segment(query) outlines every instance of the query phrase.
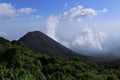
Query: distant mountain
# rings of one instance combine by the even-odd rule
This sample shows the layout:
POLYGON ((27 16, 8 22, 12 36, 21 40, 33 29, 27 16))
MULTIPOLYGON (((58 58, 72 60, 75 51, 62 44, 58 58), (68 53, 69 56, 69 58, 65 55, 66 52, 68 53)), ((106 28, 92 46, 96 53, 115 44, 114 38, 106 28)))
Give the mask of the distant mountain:
POLYGON ((43 53, 54 56, 58 56, 69 57, 76 57, 87 58, 87 57, 81 54, 77 54, 77 53, 65 47, 59 43, 55 41, 43 33, 39 31, 35 31, 33 32, 29 32, 21 38, 18 40, 24 43, 25 45, 31 49, 33 49, 41 53, 43 53))

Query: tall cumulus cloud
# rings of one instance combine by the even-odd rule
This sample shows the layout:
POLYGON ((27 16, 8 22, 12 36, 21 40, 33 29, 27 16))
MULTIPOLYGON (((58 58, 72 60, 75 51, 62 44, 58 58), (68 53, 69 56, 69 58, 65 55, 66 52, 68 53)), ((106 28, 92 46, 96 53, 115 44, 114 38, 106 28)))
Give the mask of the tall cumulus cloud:
MULTIPOLYGON (((69 10, 64 12, 61 14, 57 16, 50 16, 46 21, 47 30, 46 34, 53 39, 59 42, 65 46, 69 47, 69 44, 71 44, 67 42, 59 39, 56 35, 56 29, 58 26, 58 25, 61 21, 68 20, 82 21, 83 18, 87 18, 90 19, 95 16, 99 14, 99 11, 95 10, 91 8, 84 8, 83 6, 79 5, 75 7, 74 7, 69 10)), ((103 37, 99 35, 101 35, 104 33, 101 33, 93 35, 92 31, 89 29, 88 28, 88 32, 86 29, 86 34, 85 32, 82 36, 81 34, 82 37, 80 37, 76 38, 74 42, 73 41, 74 45, 78 43, 80 44, 78 45, 82 45, 86 42, 83 42, 84 39, 88 37, 88 38, 89 39, 85 40, 87 43, 86 45, 90 44, 90 46, 94 48, 96 47, 95 44, 96 46, 97 44, 97 48, 102 49, 101 43, 100 42, 98 38, 103 37), (88 40, 89 42, 87 42, 88 40), (96 38, 98 39, 95 39, 96 38)))

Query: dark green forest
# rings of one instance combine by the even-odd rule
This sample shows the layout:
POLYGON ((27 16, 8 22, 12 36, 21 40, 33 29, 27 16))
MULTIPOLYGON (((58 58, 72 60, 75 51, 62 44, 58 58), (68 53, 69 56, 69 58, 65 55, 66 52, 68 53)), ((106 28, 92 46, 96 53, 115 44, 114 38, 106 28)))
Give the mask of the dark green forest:
POLYGON ((1 37, 0 38, 0 80, 120 80, 120 63, 119 61, 106 63, 107 62, 102 63, 94 62, 95 61, 90 61, 78 58, 65 58, 58 56, 49 56, 45 54, 42 54, 28 48, 23 44, 21 42, 15 41, 9 41, 1 37))

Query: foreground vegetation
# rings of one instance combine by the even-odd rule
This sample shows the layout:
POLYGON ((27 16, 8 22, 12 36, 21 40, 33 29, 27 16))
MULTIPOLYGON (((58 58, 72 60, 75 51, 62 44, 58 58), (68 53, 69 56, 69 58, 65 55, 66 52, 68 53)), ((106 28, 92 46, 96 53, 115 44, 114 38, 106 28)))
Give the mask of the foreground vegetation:
POLYGON ((114 63, 100 64, 93 62, 87 61, 80 59, 68 59, 60 57, 51 57, 47 55, 38 53, 38 52, 28 49, 26 46, 19 42, 15 41, 13 41, 11 42, 3 38, 0 38, 0 80, 120 80, 120 63, 118 62, 114 63))

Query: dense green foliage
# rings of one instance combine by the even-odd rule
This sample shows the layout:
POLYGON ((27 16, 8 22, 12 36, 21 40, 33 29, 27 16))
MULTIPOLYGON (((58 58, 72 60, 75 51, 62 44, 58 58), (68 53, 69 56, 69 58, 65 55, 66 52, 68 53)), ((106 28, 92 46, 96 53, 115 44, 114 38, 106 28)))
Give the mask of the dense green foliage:
POLYGON ((88 61, 80 59, 68 59, 60 57, 51 57, 44 54, 41 54, 35 51, 28 49, 26 46, 19 42, 15 41, 10 42, 7 40, 3 38, 0 38, 0 80, 120 80, 120 64, 119 62, 115 63, 100 64, 93 62, 88 61))

